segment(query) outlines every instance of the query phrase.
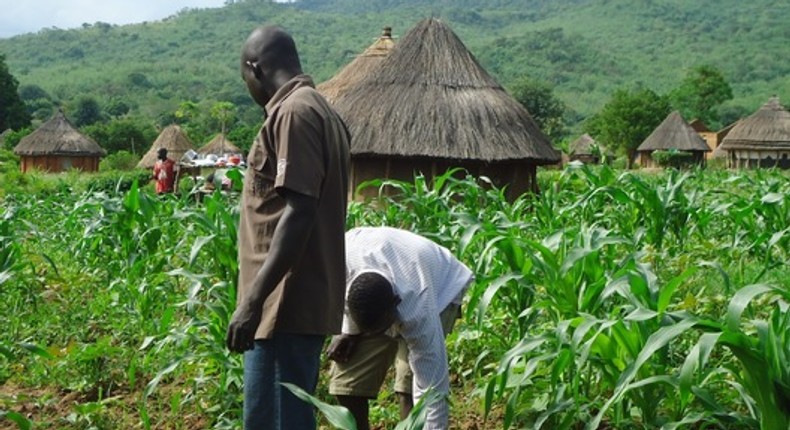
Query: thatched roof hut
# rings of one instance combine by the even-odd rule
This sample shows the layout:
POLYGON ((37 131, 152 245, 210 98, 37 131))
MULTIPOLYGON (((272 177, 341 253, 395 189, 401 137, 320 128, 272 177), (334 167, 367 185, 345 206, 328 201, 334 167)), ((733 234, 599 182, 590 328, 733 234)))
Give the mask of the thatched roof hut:
POLYGON ((395 42, 392 37, 392 31, 391 27, 384 27, 382 34, 377 40, 333 77, 315 87, 325 98, 331 102, 335 100, 339 94, 343 93, 347 88, 355 86, 359 81, 368 76, 383 59, 386 58, 395 45, 395 42))
POLYGON ((391 178, 411 180, 415 172, 421 172, 429 178, 454 166, 464 167, 473 174, 489 176, 498 186, 508 185, 509 198, 537 188, 535 179, 537 166, 558 163, 560 156, 523 106, 514 99, 487 73, 450 28, 436 19, 425 19, 410 30, 368 76, 341 94, 334 102, 335 107, 347 123, 352 133, 352 186, 373 178, 391 178))
POLYGON ((162 131, 154 142, 149 150, 142 158, 137 167, 139 168, 152 169, 157 160, 158 152, 160 148, 166 148, 168 152, 168 158, 178 162, 188 150, 195 150, 194 146, 180 126, 174 124, 167 127, 162 131))
POLYGON ((577 139, 569 144, 568 150, 569 154, 569 160, 572 161, 576 160, 590 164, 596 164, 601 162, 601 155, 611 155, 607 149, 595 141, 590 135, 585 133, 577 139), (597 151, 593 149, 597 147, 597 151))
POLYGON ((682 117, 678 111, 672 111, 665 119, 643 142, 637 149, 640 159, 640 164, 644 167, 655 167, 656 163, 651 156, 654 151, 669 151, 673 150, 678 151, 687 152, 691 154, 691 163, 704 164, 706 153, 712 151, 706 142, 682 117))
POLYGON ((97 171, 101 157, 106 156, 106 151, 97 144, 94 140, 80 132, 70 123, 60 109, 51 118, 30 134, 21 139, 14 149, 14 153, 20 156, 21 171, 25 172, 33 168, 51 172, 60 172, 72 169, 87 171, 97 171))
POLYGON ((778 97, 773 97, 757 111, 748 117, 738 122, 723 139, 720 149, 729 153, 730 167, 771 167, 790 168, 790 113, 780 103, 778 97))
POLYGON ((218 133, 210 142, 198 149, 197 154, 206 155, 212 154, 220 156, 230 154, 242 154, 243 152, 241 149, 228 140, 226 135, 222 133, 218 133))

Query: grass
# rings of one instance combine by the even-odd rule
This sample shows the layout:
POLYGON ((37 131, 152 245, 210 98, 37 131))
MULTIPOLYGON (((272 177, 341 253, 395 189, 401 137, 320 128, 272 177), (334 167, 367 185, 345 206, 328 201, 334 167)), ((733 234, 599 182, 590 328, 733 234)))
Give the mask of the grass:
MULTIPOLYGON (((473 269, 477 279, 466 298, 464 317, 449 338, 454 425, 493 428, 778 428, 788 421, 788 325, 787 265, 790 240, 790 179, 781 171, 736 172, 712 170, 646 173, 571 165, 563 171, 540 172, 542 194, 508 202, 483 179, 449 173, 431 185, 419 176, 414 182, 375 182, 370 185, 397 190, 372 201, 351 203, 348 225, 389 225, 409 229, 447 246, 473 269)), ((89 187, 86 180, 73 174, 55 177, 37 175, 6 189, 0 204, 0 313, 5 315, 0 342, 0 427, 81 429, 150 428, 239 428, 241 400, 241 362, 224 349, 224 332, 235 301, 237 199, 217 193, 197 203, 187 195, 159 197, 133 182, 127 187, 89 187)), ((382 428, 394 428, 397 407, 384 390, 371 415, 382 428)), ((316 399, 332 404, 321 380, 316 399)))

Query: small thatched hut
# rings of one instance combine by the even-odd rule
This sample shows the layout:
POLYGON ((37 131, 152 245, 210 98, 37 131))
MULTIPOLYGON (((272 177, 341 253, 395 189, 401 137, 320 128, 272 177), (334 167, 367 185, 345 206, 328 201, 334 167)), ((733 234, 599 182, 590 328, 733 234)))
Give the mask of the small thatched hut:
POLYGON ((386 58, 395 45, 392 35, 391 27, 384 27, 382 34, 377 40, 333 77, 315 87, 328 101, 332 102, 342 93, 348 88, 354 86, 364 78, 368 76, 383 59, 386 58))
POLYGON ((577 139, 569 144, 568 150, 569 154, 569 160, 573 162, 577 160, 587 164, 597 164, 601 162, 601 157, 605 155, 612 155, 607 152, 606 148, 596 142, 590 135, 585 133, 577 139))
POLYGON ((205 155, 213 154, 220 156, 231 154, 242 154, 243 151, 227 139, 226 135, 222 133, 218 133, 210 142, 198 149, 198 154, 205 155))
POLYGON ((33 168, 54 173, 75 169, 86 171, 98 171, 99 163, 102 157, 106 155, 106 151, 89 137, 83 134, 72 125, 65 116, 62 111, 58 110, 53 117, 27 136, 21 139, 14 149, 14 153, 20 156, 21 171, 25 172, 33 168))
POLYGON ((651 154, 656 151, 677 151, 691 153, 691 158, 688 163, 705 165, 705 153, 712 151, 705 141, 682 117, 678 111, 673 111, 645 140, 637 149, 640 164, 644 167, 658 167, 651 154))
POLYGON ((347 123, 352 135, 352 164, 351 179, 353 190, 361 183, 374 178, 389 178, 412 181, 415 173, 420 172, 430 179, 452 167, 463 167, 473 174, 489 176, 497 186, 508 186, 508 197, 512 198, 531 190, 537 190, 536 166, 558 163, 560 156, 523 106, 510 96, 482 67, 450 28, 436 19, 427 19, 420 22, 405 35, 385 58, 362 80, 339 95, 334 102, 335 107, 347 123))
POLYGON ((190 150, 195 150, 194 146, 180 126, 174 124, 167 127, 162 131, 154 142, 149 150, 142 158, 136 167, 147 169, 152 169, 157 160, 158 152, 160 148, 166 148, 168 152, 168 157, 177 162, 181 159, 186 152, 190 150))
POLYGON ((785 169, 790 168, 790 113, 780 103, 778 97, 773 97, 757 111, 748 117, 738 122, 724 138, 719 149, 727 152, 730 167, 740 168, 777 167, 785 169))

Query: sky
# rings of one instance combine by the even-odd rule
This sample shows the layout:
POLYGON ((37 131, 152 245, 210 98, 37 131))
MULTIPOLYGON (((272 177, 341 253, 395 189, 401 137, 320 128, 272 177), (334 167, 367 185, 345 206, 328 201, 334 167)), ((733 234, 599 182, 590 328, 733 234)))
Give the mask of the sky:
POLYGON ((224 0, 0 0, 0 39, 26 33, 35 32, 43 28, 57 27, 63 29, 81 27, 83 23, 94 23, 98 21, 117 25, 159 20, 172 15, 186 7, 193 8, 220 7, 224 5, 224 0))

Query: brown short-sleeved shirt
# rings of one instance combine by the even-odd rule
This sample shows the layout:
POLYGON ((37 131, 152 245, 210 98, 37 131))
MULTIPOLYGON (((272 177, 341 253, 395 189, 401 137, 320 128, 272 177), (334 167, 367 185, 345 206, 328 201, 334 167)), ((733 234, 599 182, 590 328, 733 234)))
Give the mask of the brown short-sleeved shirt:
POLYGON ((238 241, 240 270, 238 302, 250 291, 254 278, 266 258, 274 231, 285 207, 285 201, 277 191, 285 189, 318 198, 318 216, 302 257, 264 302, 262 319, 256 334, 256 339, 270 338, 274 332, 327 335, 339 333, 341 327, 344 305, 346 267, 344 238, 348 183, 350 137, 344 123, 321 95, 316 92, 310 76, 299 75, 281 87, 266 106, 267 118, 250 151, 243 190, 238 241))

